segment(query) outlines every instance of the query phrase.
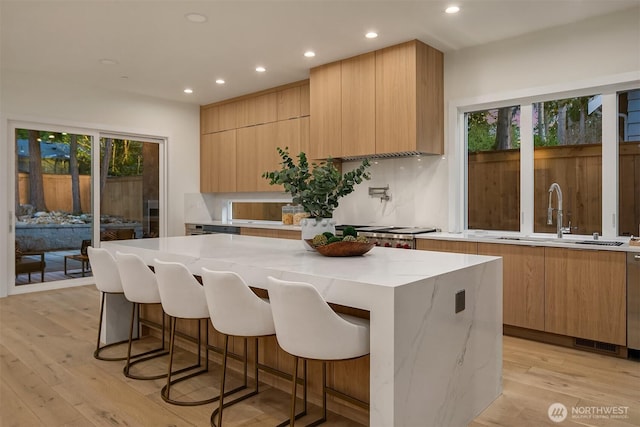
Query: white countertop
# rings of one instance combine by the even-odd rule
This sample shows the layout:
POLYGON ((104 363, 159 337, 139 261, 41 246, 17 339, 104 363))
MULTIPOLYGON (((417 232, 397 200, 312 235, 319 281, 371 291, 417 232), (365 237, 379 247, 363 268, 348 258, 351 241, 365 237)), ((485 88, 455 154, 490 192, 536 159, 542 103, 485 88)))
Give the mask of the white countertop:
MULTIPOLYGON (((611 239, 600 236, 601 241, 618 241, 624 243, 620 246, 607 246, 576 244, 576 241, 593 240, 592 236, 582 235, 564 235, 562 239, 557 239, 556 235, 537 233, 530 236, 526 236, 520 233, 508 232, 501 233, 493 231, 478 230, 459 233, 441 232, 427 233, 415 235, 415 239, 454 240, 488 243, 512 244, 517 245, 536 246, 557 247, 586 250, 602 250, 640 253, 640 246, 629 246, 630 237, 619 237, 611 239), (511 240, 516 237, 522 240, 511 240)), ((284 225, 277 222, 266 222, 256 221, 252 222, 214 221, 203 221, 196 224, 209 225, 234 226, 240 227, 285 230, 300 231, 300 226, 284 225)))
MULTIPOLYGON (((222 262, 308 275, 388 287, 401 286, 480 264, 495 258, 475 255, 457 254, 374 247, 369 253, 359 257, 326 257, 316 252, 306 250, 301 241, 285 239, 268 239, 257 237, 226 234, 209 234, 205 235, 148 239, 139 239, 117 242, 118 250, 125 250, 126 246, 147 251, 162 259, 163 253, 179 255, 190 260, 189 264, 196 266, 195 260, 210 259, 222 262)), ((109 248, 111 242, 103 242, 104 247, 109 248)), ((200 273, 192 268, 194 274, 200 273)))
POLYGON ((553 247, 586 250, 599 250, 629 252, 636 252, 640 253, 640 246, 629 246, 630 237, 621 237, 612 239, 600 237, 600 241, 616 241, 624 243, 619 246, 607 246, 583 244, 577 244, 578 241, 584 241, 593 240, 592 236, 576 235, 564 235, 562 239, 558 239, 555 235, 544 234, 540 233, 527 236, 517 233, 502 233, 483 231, 471 231, 460 233, 439 232, 416 235, 416 239, 437 240, 462 241, 533 246, 553 247))

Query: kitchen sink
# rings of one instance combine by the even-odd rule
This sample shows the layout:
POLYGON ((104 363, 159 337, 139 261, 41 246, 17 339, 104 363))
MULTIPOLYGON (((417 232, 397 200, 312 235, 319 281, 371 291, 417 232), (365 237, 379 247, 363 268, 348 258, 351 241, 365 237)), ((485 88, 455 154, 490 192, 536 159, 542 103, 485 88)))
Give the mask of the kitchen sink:
POLYGON ((590 240, 585 240, 587 241, 579 241, 574 243, 579 244, 592 245, 601 246, 619 246, 623 245, 623 242, 613 241, 590 240))
POLYGON ((552 238, 538 237, 515 237, 505 236, 501 236, 496 238, 499 240, 509 240, 513 241, 534 242, 545 242, 557 240, 552 238))

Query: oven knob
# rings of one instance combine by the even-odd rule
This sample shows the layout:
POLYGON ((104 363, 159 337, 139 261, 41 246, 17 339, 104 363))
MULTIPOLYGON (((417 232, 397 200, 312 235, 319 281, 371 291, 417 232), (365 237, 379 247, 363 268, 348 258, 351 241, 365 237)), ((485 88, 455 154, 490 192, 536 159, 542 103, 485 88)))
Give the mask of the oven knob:
POLYGON ((391 247, 392 245, 391 244, 387 242, 387 243, 384 244, 385 247, 391 247))
POLYGON ((396 248, 402 248, 403 247, 401 243, 397 243, 396 246, 396 248))
POLYGON ((404 244, 403 247, 405 249, 411 249, 411 246, 408 244, 404 244))

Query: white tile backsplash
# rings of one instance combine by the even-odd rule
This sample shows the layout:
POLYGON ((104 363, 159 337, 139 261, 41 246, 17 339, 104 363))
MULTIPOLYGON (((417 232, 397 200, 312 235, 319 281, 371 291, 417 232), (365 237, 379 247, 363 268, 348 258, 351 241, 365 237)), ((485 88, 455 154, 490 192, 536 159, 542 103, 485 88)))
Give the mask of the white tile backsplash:
MULTIPOLYGON (((409 226, 435 226, 446 230, 448 226, 448 200, 447 161, 440 156, 415 156, 409 157, 371 160, 371 179, 357 186, 354 192, 340 200, 340 205, 334 215, 337 221, 343 223, 409 226), (369 196, 368 187, 382 187, 389 185, 388 193, 391 197, 389 201, 383 201, 379 198, 369 196)), ((343 172, 355 169, 361 162, 343 162, 343 172)))
MULTIPOLYGON (((410 226, 434 226, 447 231, 448 225, 448 183, 447 160, 439 156, 415 156, 413 157, 382 159, 372 159, 370 169, 371 179, 356 186, 355 192, 339 200, 339 206, 334 213, 334 218, 338 223, 410 226), (368 187, 382 187, 389 185, 390 200, 385 201, 369 196, 368 187)), ((201 194, 185 194, 185 217, 187 222, 218 220, 226 220, 226 208, 228 200, 291 200, 286 193, 239 193, 201 194)), ((359 161, 343 162, 343 173, 355 169, 360 163, 359 161)))

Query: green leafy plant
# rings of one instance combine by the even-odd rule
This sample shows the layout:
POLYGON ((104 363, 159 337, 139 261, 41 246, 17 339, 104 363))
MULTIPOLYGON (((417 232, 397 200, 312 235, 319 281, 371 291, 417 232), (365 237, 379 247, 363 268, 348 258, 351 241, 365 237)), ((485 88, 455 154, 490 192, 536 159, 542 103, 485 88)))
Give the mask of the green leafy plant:
POLYGON ((299 152, 297 165, 288 152, 288 148, 282 149, 278 146, 277 151, 282 159, 280 170, 264 172, 261 177, 268 179, 271 185, 283 185, 286 192, 291 193, 293 203, 299 204, 311 217, 322 218, 331 217, 333 212, 338 206, 340 198, 353 192, 356 185, 370 179, 370 175, 366 170, 370 165, 368 159, 363 160, 361 164, 355 170, 342 174, 335 166, 332 158, 330 158, 317 164, 313 162, 310 168, 305 152, 299 152))

